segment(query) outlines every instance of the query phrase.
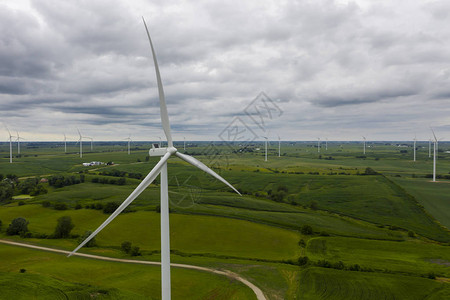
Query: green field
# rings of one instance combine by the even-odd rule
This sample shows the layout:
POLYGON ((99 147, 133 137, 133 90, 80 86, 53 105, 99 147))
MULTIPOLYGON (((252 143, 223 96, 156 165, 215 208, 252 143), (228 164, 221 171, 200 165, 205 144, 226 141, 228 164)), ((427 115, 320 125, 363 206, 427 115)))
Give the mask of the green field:
MULTIPOLYGON (((99 261, 90 259, 75 257, 68 258, 64 255, 57 254, 4 245, 0 245, 0 257, 2 261, 0 268, 0 299, 87 299, 91 298, 102 299, 159 299, 161 290, 160 268, 156 266, 149 266, 99 261), (19 273, 20 269, 25 269, 26 273, 19 273), (14 260, 9 259, 14 256, 14 260)), ((172 284, 178 288, 172 290, 173 299, 207 299, 212 297, 216 299, 256 299, 249 288, 238 282, 221 276, 199 271, 188 270, 179 268, 172 268, 172 284)))
POLYGON ((300 282, 300 288, 302 291, 302 299, 331 299, 354 300, 365 299, 369 300, 388 299, 446 299, 450 294, 450 289, 449 284, 432 281, 428 279, 418 278, 413 278, 401 275, 381 274, 350 272, 335 270, 326 270, 318 268, 310 268, 302 272, 300 282))
MULTIPOLYGON (((450 295, 450 254, 449 210, 450 180, 443 178, 437 183, 430 183, 431 161, 428 157, 428 143, 418 143, 418 160, 414 163, 411 156, 412 147, 392 143, 371 143, 363 157, 361 143, 329 142, 329 149, 317 153, 316 143, 298 142, 282 142, 282 157, 276 157, 277 149, 269 149, 269 161, 265 162, 257 143, 240 152, 238 144, 232 148, 217 142, 213 152, 209 143, 192 142, 186 151, 209 165, 243 193, 242 197, 229 190, 226 186, 177 159, 171 159, 168 164, 172 261, 236 272, 262 289, 268 299, 424 299, 444 299, 450 295), (301 265, 298 259, 307 256, 309 261, 301 265), (379 174, 366 174, 368 167, 379 174), (311 226, 312 232, 303 232, 305 226, 311 226)), ((9 164, 9 148, 0 143, 0 175, 14 174, 20 177, 14 188, 14 198, 0 202, 0 238, 69 250, 77 246, 79 236, 98 227, 109 216, 101 211, 110 202, 122 202, 141 181, 125 174, 125 184, 117 185, 107 181, 121 179, 99 173, 117 171, 146 175, 158 159, 147 158, 149 143, 135 143, 131 156, 126 154, 126 143, 105 143, 95 146, 93 153, 86 149, 83 160, 77 154, 77 148, 71 145, 66 155, 58 143, 23 143, 23 155, 9 164), (48 193, 32 196, 20 191, 20 184, 29 178, 50 178, 55 175, 84 177, 83 183, 57 187, 42 183, 48 193), (70 216, 75 226, 71 237, 62 239, 42 238, 53 234, 57 221, 62 216, 70 216), (26 218, 31 237, 8 236, 5 231, 13 219, 19 217, 26 218), (91 161, 114 162, 113 166, 82 167, 81 163, 91 161), (62 210, 55 210, 56 204, 68 205, 62 210)), ((25 299, 82 299, 92 297, 99 299, 160 299, 160 267, 96 261, 9 246, 0 245, 0 287, 0 295, 16 295, 25 299)), ((160 261, 159 185, 157 180, 132 203, 128 211, 119 216, 97 236, 97 247, 83 248, 82 252, 113 257, 160 261), (133 257, 121 251, 120 246, 125 240, 140 248, 141 256, 133 257)), ((245 286, 221 276, 196 271, 173 268, 173 299, 255 299, 252 291, 245 286)), ((449 145, 443 142, 440 146, 438 172, 442 176, 450 173, 449 145)))
POLYGON ((414 196, 425 209, 443 225, 450 229, 450 201, 449 186, 450 182, 441 180, 435 184, 428 179, 406 178, 396 178, 393 180, 400 185, 409 193, 414 196))

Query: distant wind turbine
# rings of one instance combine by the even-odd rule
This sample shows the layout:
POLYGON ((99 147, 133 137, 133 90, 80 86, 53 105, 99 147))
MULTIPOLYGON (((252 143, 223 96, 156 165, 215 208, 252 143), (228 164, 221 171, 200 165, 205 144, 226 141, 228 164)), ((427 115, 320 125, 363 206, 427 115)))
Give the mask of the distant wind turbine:
POLYGON ((362 135, 363 139, 363 154, 366 154, 366 138, 363 136, 362 135))
POLYGON ((67 153, 67 148, 66 141, 66 139, 67 141, 66 136, 64 132, 64 145, 65 153, 67 153))
POLYGON ((433 129, 431 128, 434 138, 433 156, 433 182, 437 181, 436 180, 436 162, 437 158, 436 155, 438 144, 438 140, 435 134, 433 129))
POLYGON ((16 132, 17 134, 16 139, 18 147, 18 155, 20 155, 20 140, 22 139, 23 140, 22 136, 21 138, 20 136, 17 130, 16 132))
POLYGON ((268 139, 265 135, 264 137, 265 141, 265 160, 267 163, 267 147, 268 139))
POLYGON ((430 138, 429 140, 429 159, 431 156, 431 144, 432 140, 430 138))
POLYGON ((416 135, 414 138, 414 163, 416 160, 416 135))
POLYGON ((68 255, 71 256, 94 237, 116 217, 155 180, 155 179, 160 174, 161 201, 160 206, 161 210, 160 214, 161 222, 161 267, 162 299, 167 300, 171 298, 170 269, 170 242, 169 219, 168 185, 167 172, 167 162, 170 157, 174 155, 190 164, 211 175, 224 183, 236 192, 240 194, 233 186, 201 162, 193 157, 179 152, 173 146, 169 120, 162 83, 154 49, 147 27, 144 19, 144 23, 152 52, 158 86, 160 107, 161 121, 167 141, 168 148, 159 148, 153 147, 149 152, 150 156, 161 156, 160 160, 138 186, 120 206, 87 238, 75 249, 68 255))
POLYGON ((15 136, 12 136, 7 126, 5 125, 6 128, 8 132, 9 136, 10 152, 10 163, 12 163, 12 138, 15 136))
POLYGON ((318 137, 318 153, 320 153, 320 137, 318 137))
POLYGON ((91 140, 90 147, 92 152, 93 150, 93 138, 91 137, 84 137, 91 140))
POLYGON ((82 142, 83 138, 87 139, 91 139, 91 152, 93 148, 92 141, 93 143, 93 139, 89 137, 83 137, 78 128, 77 129, 79 136, 79 140, 78 139, 77 144, 79 141, 80 146, 80 158, 84 157, 83 156, 83 152, 82 154, 83 149, 82 146, 82 142))
POLYGON ((328 142, 328 138, 326 138, 326 150, 325 148, 326 152, 328 149, 327 144, 328 142))
POLYGON ((279 158, 281 155, 281 143, 280 136, 278 136, 278 141, 279 142, 278 145, 279 143, 278 147, 279 145, 278 149, 279 147, 278 151, 279 149, 278 153, 279 151, 278 156, 279 158))
POLYGON ((183 148, 185 152, 186 149, 186 139, 187 138, 183 137, 184 141, 183 148))
POLYGON ((127 142, 128 144, 128 155, 130 155, 130 145, 131 141, 132 141, 130 136, 128 136, 125 140, 129 141, 127 142))

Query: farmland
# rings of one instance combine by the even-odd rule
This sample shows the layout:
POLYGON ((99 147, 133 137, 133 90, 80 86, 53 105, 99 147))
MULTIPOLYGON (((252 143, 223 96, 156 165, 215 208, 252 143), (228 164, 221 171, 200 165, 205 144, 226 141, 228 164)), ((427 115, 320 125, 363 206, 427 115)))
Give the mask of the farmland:
MULTIPOLYGON (((233 193, 225 186, 178 159, 171 159, 168 163, 172 262, 234 271, 260 287, 268 299, 420 299, 428 295, 432 299, 442 299, 450 294, 449 218, 450 204, 450 180, 444 177, 450 173, 450 155, 445 152, 450 145, 441 143, 438 166, 439 182, 430 183, 431 164, 426 143, 418 143, 417 163, 411 160, 411 147, 399 148, 397 143, 371 143, 365 156, 361 154, 361 144, 329 142, 327 151, 318 152, 313 142, 282 142, 282 157, 277 157, 277 148, 269 149, 269 161, 264 163, 263 152, 256 150, 258 143, 244 148, 217 143, 211 152, 211 143, 191 142, 185 151, 203 161, 241 191, 242 197, 233 193)), ((130 156, 125 153, 125 143, 103 142, 79 158, 76 146, 71 145, 66 155, 57 143, 24 143, 22 155, 9 164, 9 145, 0 143, 0 175, 14 174, 14 196, 0 203, 0 238, 73 251, 84 232, 95 229, 110 213, 104 210, 111 203, 119 203, 128 196, 158 160, 148 157, 148 143, 135 143, 130 156), (75 226, 69 238, 52 238, 58 218, 69 216, 75 226), (8 235, 6 228, 18 216, 28 220, 28 234, 8 235), (43 178, 51 180, 34 183, 48 192, 23 193, 26 180, 38 182, 43 178), (111 165, 83 167, 81 163, 92 161, 115 162, 111 165)), ((27 287, 40 286, 39 295, 22 294, 23 298, 46 296, 50 298, 96 295, 102 299, 131 298, 160 298, 160 268, 101 262, 26 249, 20 249, 0 244, 0 257, 5 261, 0 270, 0 288, 6 295, 27 287), (90 268, 88 277, 80 274, 90 268)), ((133 202, 131 206, 97 236, 95 247, 83 248, 82 252, 120 258, 131 258, 121 250, 121 244, 127 240, 140 249, 136 260, 160 261, 159 185, 157 180, 133 202)), ((255 299, 251 290, 237 282, 230 282, 227 278, 196 271, 173 268, 173 299, 255 299)))

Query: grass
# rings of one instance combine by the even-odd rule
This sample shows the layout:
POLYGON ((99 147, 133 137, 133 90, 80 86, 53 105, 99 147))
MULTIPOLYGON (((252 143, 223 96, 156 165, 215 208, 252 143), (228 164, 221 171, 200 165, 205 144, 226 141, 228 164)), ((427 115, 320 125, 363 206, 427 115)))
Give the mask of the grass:
MULTIPOLYGON (((7 299, 28 299, 32 298, 43 299, 89 299, 99 294, 99 299, 160 299, 160 266, 138 265, 100 261, 76 257, 68 258, 62 255, 24 248, 5 245, 0 245, 0 258, 2 262, 0 266, 0 287, 2 292, 0 298, 7 299), (18 273, 21 268, 26 269, 26 273, 18 273)), ((225 277, 203 272, 176 268, 172 268, 172 299, 255 299, 253 292, 243 284, 225 277)))
MULTIPOLYGON (((218 217, 171 214, 170 218, 171 234, 171 249, 185 253, 194 254, 218 255, 259 259, 269 259, 273 260, 294 259, 299 255, 300 249, 297 244, 301 234, 292 231, 251 222, 218 217)), ((154 212, 140 211, 139 212, 123 214, 118 217, 106 228, 97 237, 98 244, 103 247, 114 247, 118 248, 123 241, 129 241, 147 251, 157 251, 160 247, 160 215, 154 212)), ((28 227, 31 232, 52 234, 59 217, 66 215, 71 217, 75 226, 73 233, 81 235, 87 230, 95 230, 108 216, 99 211, 83 209, 79 210, 57 211, 37 205, 25 205, 17 207, 3 208, 0 212, 0 218, 5 224, 9 224, 14 217, 24 217, 30 222, 28 227)), ((75 248, 77 240, 66 240, 63 244, 56 240, 42 240, 41 243, 62 246, 67 244, 68 249, 75 248)))

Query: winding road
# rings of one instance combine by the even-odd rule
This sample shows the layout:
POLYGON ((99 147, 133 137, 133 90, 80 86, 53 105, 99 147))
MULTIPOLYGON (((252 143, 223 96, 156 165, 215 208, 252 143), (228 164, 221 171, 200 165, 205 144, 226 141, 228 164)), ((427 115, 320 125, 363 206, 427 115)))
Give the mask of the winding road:
MULTIPOLYGON (((203 267, 191 265, 171 263, 171 267, 176 267, 196 270, 208 272, 229 277, 229 278, 234 279, 241 282, 250 288, 255 294, 258 300, 267 300, 262 291, 256 286, 247 280, 241 277, 237 274, 233 272, 226 270, 219 270, 203 267)), ((160 265, 160 262, 145 261, 113 258, 81 253, 75 253, 74 256, 77 256, 100 260, 117 262, 138 264, 153 265, 160 265)), ((68 251, 39 246, 16 242, 0 239, 0 243, 16 246, 24 247, 46 251, 64 254, 68 255, 71 251, 68 251)))

